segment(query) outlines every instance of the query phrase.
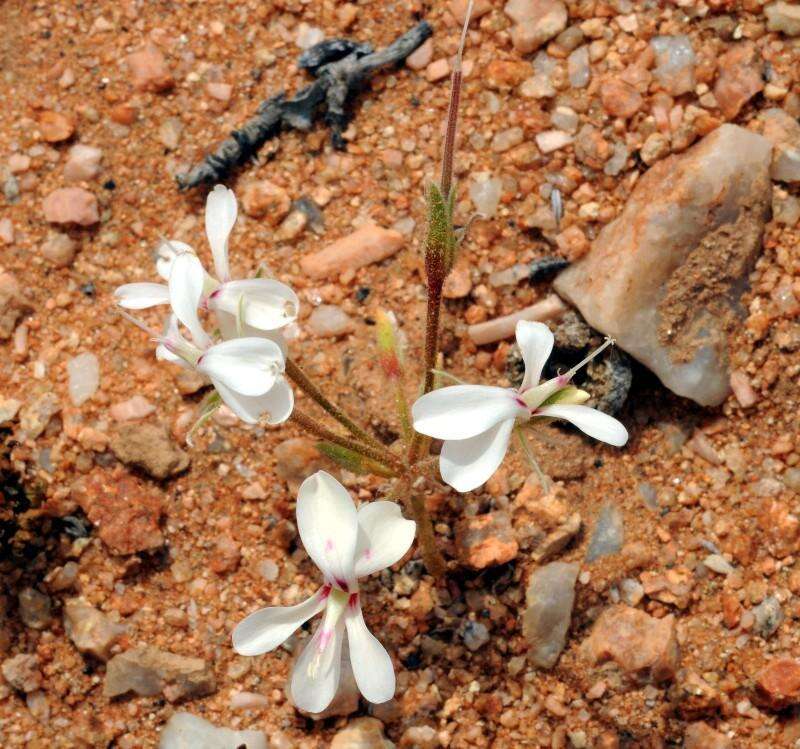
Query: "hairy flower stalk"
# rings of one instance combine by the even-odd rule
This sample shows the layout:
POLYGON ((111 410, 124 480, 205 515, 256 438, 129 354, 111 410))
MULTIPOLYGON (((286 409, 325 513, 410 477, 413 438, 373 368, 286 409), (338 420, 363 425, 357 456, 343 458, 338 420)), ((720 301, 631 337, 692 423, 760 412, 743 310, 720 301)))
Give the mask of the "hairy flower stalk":
MULTIPOLYGON (((434 386, 434 372, 439 352, 439 334, 443 285, 455 262, 457 243, 454 221, 455 190, 452 181, 462 80, 462 59, 473 3, 469 1, 467 8, 458 51, 453 66, 441 172, 440 185, 429 185, 427 200, 427 234, 424 245, 428 297, 427 302, 424 353, 424 376, 422 394, 430 392, 434 386)), ((424 442, 420 434, 415 432, 411 441, 408 454, 410 464, 414 464, 420 459, 424 442)))
POLYGON ((286 363, 286 375, 318 405, 353 434, 357 439, 372 446, 375 450, 387 452, 384 446, 351 418, 338 406, 327 398, 296 362, 287 356, 286 363))
MULTIPOLYGON (((382 469, 374 471, 379 475, 395 476, 405 468, 399 458, 386 449, 377 450, 371 446, 362 444, 352 438, 335 433, 320 424, 314 419, 298 409, 294 409, 291 419, 306 431, 322 440, 339 446, 356 454, 366 461, 365 467, 373 463, 382 469)), ((328 451, 327 455, 342 465, 347 458, 343 452, 328 451)), ((366 472, 357 470, 355 465, 344 465, 344 467, 359 473, 366 472)))

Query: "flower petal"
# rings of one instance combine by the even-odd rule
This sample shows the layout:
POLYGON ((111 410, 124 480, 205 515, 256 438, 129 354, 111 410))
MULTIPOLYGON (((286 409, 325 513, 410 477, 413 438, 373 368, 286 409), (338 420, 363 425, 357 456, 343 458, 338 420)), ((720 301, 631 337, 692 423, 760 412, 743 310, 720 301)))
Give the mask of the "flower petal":
POLYGON ((517 393, 513 389, 478 385, 456 385, 435 390, 420 397, 412 407, 413 424, 416 431, 429 436, 446 440, 464 440, 482 433, 502 421, 528 415, 528 409, 517 400, 517 393))
POLYGON ((206 203, 205 220, 206 233, 213 255, 215 270, 218 279, 223 282, 227 281, 230 276, 228 258, 228 239, 237 218, 237 203, 233 191, 222 185, 216 185, 213 190, 209 192, 206 203))
POLYGON ((299 299, 295 293, 289 286, 273 279, 251 279, 225 282, 209 296, 209 308, 223 310, 237 316, 241 310, 243 318, 242 322, 257 329, 270 331, 279 329, 293 322, 298 317, 299 299))
POLYGON ((284 366, 283 356, 277 344, 270 340, 262 338, 239 338, 215 344, 206 350, 198 361, 197 371, 219 381, 225 386, 242 395, 249 396, 260 396, 268 392, 274 385, 284 366))
POLYGON ((417 524, 413 521, 403 518, 400 506, 392 501, 376 501, 361 505, 358 511, 358 522, 360 530, 356 552, 355 572, 357 577, 369 575, 391 566, 403 557, 413 542, 417 524))
POLYGON ((357 512, 350 494, 334 477, 324 471, 318 471, 303 482, 299 488, 296 511, 299 533, 308 554, 330 582, 345 590, 355 581, 354 560, 359 529, 357 512))
POLYGON ((242 421, 249 424, 257 424, 263 417, 268 425, 276 425, 284 422, 290 416, 293 409, 294 401, 293 392, 285 378, 279 376, 272 388, 265 395, 255 396, 245 396, 232 390, 217 379, 212 379, 212 383, 224 402, 234 413, 242 421))
POLYGON ((192 369, 191 365, 181 357, 168 349, 167 347, 160 343, 156 348, 155 354, 158 361, 167 361, 178 365, 186 369, 192 369))
POLYGON ((288 354, 288 346, 286 338, 281 330, 277 330, 267 331, 258 329, 246 324, 238 325, 236 320, 236 316, 227 312, 217 309, 215 315, 217 321, 220 334, 224 340, 228 340, 241 337, 254 337, 263 338, 274 341, 279 347, 285 359, 288 354))
POLYGON ((519 390, 523 391, 537 385, 541 379, 543 369, 552 352, 554 341, 554 335, 544 323, 531 321, 519 321, 516 326, 516 339, 520 349, 525 367, 525 375, 519 390))
POLYGON ((185 252, 196 254, 193 248, 186 243, 174 240, 163 240, 157 247, 155 252, 157 272, 162 279, 168 282, 171 271, 172 265, 177 255, 185 252))
POLYGON ((173 261, 169 282, 169 293, 172 309, 177 318, 190 332, 194 341, 202 349, 212 341, 202 327, 197 312, 203 292, 205 272, 200 261, 195 255, 188 253, 181 253, 173 261))
POLYGON ((628 432, 624 425, 616 419, 591 407, 565 404, 566 405, 552 405, 539 408, 535 415, 566 420, 573 424, 586 434, 596 439, 618 447, 622 446, 628 441, 628 432))
POLYGON ((370 702, 376 704, 388 701, 394 696, 396 683, 392 661, 387 651, 368 629, 364 620, 360 605, 356 604, 355 610, 349 609, 345 615, 345 622, 348 638, 349 654, 355 679, 361 693, 370 702))
POLYGON ((169 290, 166 285, 156 283, 145 282, 125 284, 119 287, 114 291, 114 295, 117 299, 119 305, 128 309, 142 309, 170 302, 169 290))
POLYGON ((344 638, 344 622, 340 619, 326 648, 327 652, 320 654, 319 647, 323 628, 319 627, 296 661, 291 677, 290 690, 293 704, 300 709, 312 713, 320 713, 331 703, 338 689, 340 679, 342 658, 342 646, 344 638))
POLYGON ((268 607, 260 609, 250 614, 235 627, 232 634, 233 648, 239 655, 253 656, 262 654, 273 650, 285 641, 304 623, 325 608, 327 596, 322 588, 313 595, 301 603, 290 607, 268 607))
POLYGON ((484 432, 469 439, 445 441, 440 456, 440 470, 443 481, 460 492, 471 491, 486 482, 501 464, 507 451, 511 433, 515 423, 513 418, 503 421, 484 432))

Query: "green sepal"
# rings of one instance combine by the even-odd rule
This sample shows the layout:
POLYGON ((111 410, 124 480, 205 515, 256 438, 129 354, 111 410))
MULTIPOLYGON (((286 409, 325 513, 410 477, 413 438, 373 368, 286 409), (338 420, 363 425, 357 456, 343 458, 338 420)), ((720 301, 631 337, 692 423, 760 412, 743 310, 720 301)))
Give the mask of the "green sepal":
POLYGON ((431 183, 427 191, 427 233, 424 246, 426 265, 429 276, 445 278, 452 268, 455 260, 458 241, 453 221, 455 205, 455 191, 452 187, 446 198, 442 193, 438 185, 431 183))
POLYGON ((579 405, 588 401, 591 397, 589 393, 573 386, 567 386, 554 393, 541 404, 540 407, 559 404, 564 405, 579 405))

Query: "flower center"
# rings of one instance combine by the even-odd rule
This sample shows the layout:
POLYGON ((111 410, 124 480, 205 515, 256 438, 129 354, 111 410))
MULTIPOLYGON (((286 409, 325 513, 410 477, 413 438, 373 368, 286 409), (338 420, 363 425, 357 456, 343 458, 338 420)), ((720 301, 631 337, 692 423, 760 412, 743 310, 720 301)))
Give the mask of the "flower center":
MULTIPOLYGON (((328 594, 324 617, 321 626, 309 647, 316 649, 308 665, 308 676, 312 679, 317 678, 318 674, 327 672, 331 665, 336 651, 335 643, 337 624, 348 606, 357 604, 358 593, 349 594, 333 586, 328 594), (355 599, 355 604, 350 603, 355 599)), ((324 592, 329 586, 325 586, 324 592)))
POLYGON ((568 371, 536 386, 530 388, 519 395, 529 409, 533 413, 546 402, 553 400, 558 393, 568 387, 571 380, 577 372, 591 361, 614 342, 612 338, 607 338, 601 345, 568 371))

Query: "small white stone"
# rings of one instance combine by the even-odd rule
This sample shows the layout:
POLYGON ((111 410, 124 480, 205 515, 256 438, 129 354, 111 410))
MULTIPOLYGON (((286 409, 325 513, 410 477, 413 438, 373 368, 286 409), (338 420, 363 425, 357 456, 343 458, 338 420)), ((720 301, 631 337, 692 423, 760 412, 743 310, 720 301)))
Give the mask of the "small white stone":
POLYGON ((303 22, 297 27, 296 43, 298 47, 305 50, 324 40, 324 33, 322 29, 315 27, 303 22))
POLYGON ((257 569, 259 574, 268 582, 273 582, 277 579, 279 572, 278 565, 272 560, 263 560, 258 565, 257 569))
POLYGON ((229 703, 231 709, 236 710, 258 709, 270 706, 266 696, 262 694, 251 692, 242 692, 236 691, 231 693, 229 703))
POLYGON ((158 137, 161 143, 169 150, 175 150, 179 144, 183 129, 183 124, 179 118, 175 117, 169 117, 164 120, 159 127, 158 133, 158 137))
POLYGON ((469 189, 469 195, 477 211, 487 218, 491 218, 495 215, 501 195, 502 187, 502 182, 499 177, 494 177, 488 172, 480 172, 474 175, 474 179, 469 189))
POLYGON ((735 569, 721 554, 710 554, 703 560, 703 564, 709 569, 719 574, 726 575, 733 573, 735 569))
POLYGON ((142 396, 137 394, 125 401, 116 403, 111 407, 110 411, 111 417, 117 421, 128 421, 142 419, 149 415, 155 411, 155 407, 152 403, 142 396))
POLYGON ((589 59, 589 49, 587 45, 583 45, 571 53, 568 58, 568 74, 571 86, 574 88, 584 88, 588 85, 591 75, 589 59))
POLYGON ((22 404, 19 400, 12 398, 4 398, 0 397, 0 425, 12 421, 17 414, 22 404))
POLYGON ((263 732, 254 730, 236 731, 226 728, 215 727, 212 723, 186 712, 177 712, 170 719, 163 730, 159 742, 159 749, 238 749, 243 745, 250 749, 267 749, 268 745, 263 732))
POLYGON ((98 388, 100 379, 99 362, 96 356, 90 352, 86 352, 71 359, 67 365, 68 376, 69 380, 68 384, 69 394, 73 405, 80 406, 94 395, 98 388))
POLYGON ((64 168, 64 176, 67 181, 78 181, 89 180, 95 177, 101 170, 102 151, 98 148, 79 143, 71 147, 68 153, 68 158, 64 168))
POLYGON ((323 337, 336 337, 352 331, 352 322, 349 316, 339 307, 332 305, 319 305, 311 314, 308 321, 310 329, 318 336, 323 337))
POLYGON ((542 153, 550 153, 570 144, 573 140, 573 137, 570 133, 559 130, 549 130, 536 135, 536 143, 542 153))

